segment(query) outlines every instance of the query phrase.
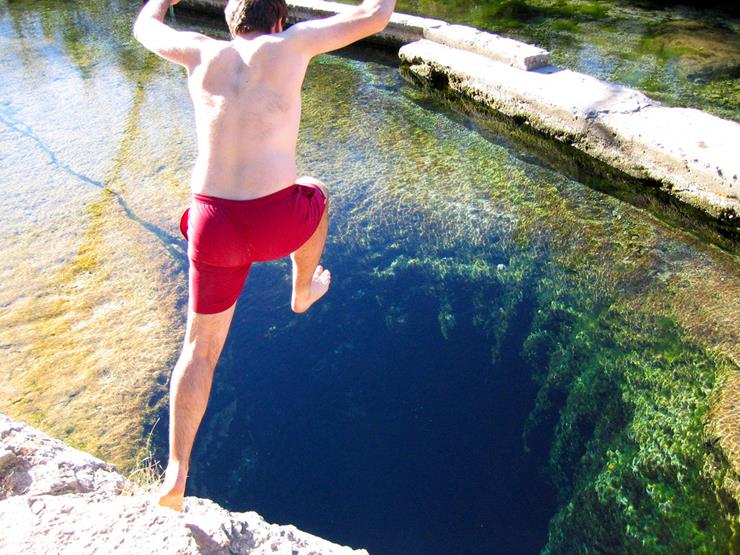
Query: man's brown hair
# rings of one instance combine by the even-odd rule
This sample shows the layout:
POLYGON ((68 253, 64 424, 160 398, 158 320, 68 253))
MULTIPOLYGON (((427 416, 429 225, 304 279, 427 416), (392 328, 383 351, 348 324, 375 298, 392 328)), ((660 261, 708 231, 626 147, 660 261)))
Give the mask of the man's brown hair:
POLYGON ((232 36, 242 33, 257 31, 269 34, 279 20, 285 26, 288 10, 285 0, 229 0, 225 10, 226 21, 232 36))

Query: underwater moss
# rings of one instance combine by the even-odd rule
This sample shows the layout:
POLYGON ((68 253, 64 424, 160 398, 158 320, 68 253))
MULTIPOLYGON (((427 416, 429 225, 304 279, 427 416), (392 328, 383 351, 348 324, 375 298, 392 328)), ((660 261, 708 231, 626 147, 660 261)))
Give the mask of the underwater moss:
MULTIPOLYGON (((561 497, 561 508, 550 523, 549 541, 543 553, 590 553, 597 551, 612 553, 728 553, 738 543, 738 498, 728 487, 727 474, 733 472, 712 434, 708 416, 727 376, 740 371, 736 363, 689 340, 673 319, 642 312, 619 302, 586 303, 572 295, 552 295, 553 287, 540 288, 540 309, 526 346, 530 362, 545 366, 537 374, 541 387, 527 428, 531 432, 546 422, 555 422, 549 465, 561 497)), ((571 287, 577 287, 578 280, 570 276, 571 287)))
MULTIPOLYGON (((78 171, 47 146, 56 170, 69 177, 68 189, 82 186, 90 189, 85 206, 66 215, 72 220, 50 223, 50 228, 63 229, 76 247, 64 258, 54 249, 57 238, 44 227, 27 229, 16 239, 34 246, 41 236, 49 245, 36 246, 43 254, 25 251, 20 268, 27 266, 25 259, 46 255, 47 270, 40 275, 26 276, 24 270, 17 270, 5 287, 18 287, 21 280, 30 279, 25 295, 14 297, 1 316, 6 359, 2 369, 6 387, 1 409, 14 417, 24 419, 77 447, 119 465, 123 470, 132 466, 162 403, 163 375, 169 368, 178 336, 172 325, 178 322, 172 301, 147 273, 159 242, 149 226, 135 215, 127 193, 132 182, 137 185, 151 162, 144 153, 152 151, 142 132, 141 119, 148 100, 143 87, 133 86, 131 97, 121 97, 131 105, 119 129, 117 149, 106 156, 105 176, 100 182, 78 171)), ((145 66, 138 70, 137 79, 148 80, 152 75, 145 66)), ((103 56, 98 48, 92 50, 98 64, 103 56)), ((49 32, 54 33, 54 22, 47 21, 49 32)), ((46 146, 39 137, 35 144, 46 146)), ((169 264, 163 256, 161 266, 169 264)))

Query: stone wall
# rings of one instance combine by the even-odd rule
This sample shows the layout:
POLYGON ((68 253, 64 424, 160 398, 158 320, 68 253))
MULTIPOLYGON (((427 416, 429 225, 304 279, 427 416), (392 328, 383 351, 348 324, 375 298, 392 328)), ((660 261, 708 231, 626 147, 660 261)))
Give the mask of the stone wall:
POLYGON ((655 181, 666 192, 737 229, 740 215, 740 161, 736 153, 740 140, 740 125, 694 109, 665 107, 638 91, 599 80, 583 74, 548 65, 527 71, 482 54, 423 39, 400 48, 400 56, 409 74, 416 80, 468 98, 513 118, 578 149, 636 178, 655 181))

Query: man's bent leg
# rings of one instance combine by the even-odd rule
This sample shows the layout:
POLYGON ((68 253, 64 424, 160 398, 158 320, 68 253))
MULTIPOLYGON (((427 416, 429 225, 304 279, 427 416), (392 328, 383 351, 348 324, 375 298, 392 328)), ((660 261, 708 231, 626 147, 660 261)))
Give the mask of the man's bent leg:
POLYGON ((317 228, 307 242, 302 245, 298 250, 291 254, 293 265, 293 286, 291 300, 291 307, 295 312, 300 313, 307 311, 309 307, 326 293, 330 285, 331 275, 329 271, 318 265, 323 251, 327 236, 329 222, 328 217, 328 188, 318 180, 308 177, 302 177, 297 180, 297 184, 308 184, 316 186, 322 191, 326 200, 326 204, 323 215, 317 228))
POLYGON ((191 451, 196 433, 207 406, 214 370, 225 342, 236 304, 225 311, 217 314, 198 314, 189 308, 186 336, 182 352, 171 377, 170 396, 169 458, 164 482, 160 491, 159 504, 181 511, 191 451))

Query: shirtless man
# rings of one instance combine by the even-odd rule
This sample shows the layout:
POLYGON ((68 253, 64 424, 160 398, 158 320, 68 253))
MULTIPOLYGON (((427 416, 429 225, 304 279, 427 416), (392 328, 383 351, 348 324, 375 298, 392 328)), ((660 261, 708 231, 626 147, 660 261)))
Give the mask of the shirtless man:
POLYGON ((396 0, 364 0, 361 5, 326 19, 306 21, 285 29, 287 7, 284 0, 229 0, 224 12, 233 40, 216 40, 198 33, 173 30, 163 22, 166 11, 180 0, 148 0, 134 24, 134 36, 149 50, 186 68, 196 122, 198 153, 192 177, 193 202, 180 223, 188 242, 189 270, 189 297, 187 325, 183 350, 171 376, 170 403, 169 459, 158 503, 182 511, 191 448, 208 401, 214 369, 224 344, 237 300, 252 262, 291 256, 293 273, 291 307, 296 312, 304 312, 328 291, 331 273, 318 265, 328 232, 327 189, 319 180, 296 176, 296 146, 301 110, 300 92, 308 63, 314 56, 338 49, 384 29, 393 13, 396 0))

